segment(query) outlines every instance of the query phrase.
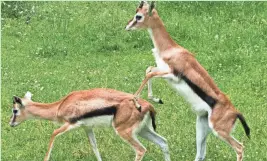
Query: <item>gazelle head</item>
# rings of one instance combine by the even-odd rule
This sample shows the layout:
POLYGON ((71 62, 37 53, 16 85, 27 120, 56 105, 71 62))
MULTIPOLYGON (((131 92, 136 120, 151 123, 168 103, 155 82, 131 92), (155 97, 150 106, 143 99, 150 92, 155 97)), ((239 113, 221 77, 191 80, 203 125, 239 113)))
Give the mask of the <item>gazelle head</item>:
POLYGON ((14 127, 18 125, 22 122, 26 120, 27 120, 30 115, 27 113, 26 108, 27 102, 28 104, 31 100, 31 98, 32 94, 29 92, 27 92, 24 97, 25 98, 20 98, 16 96, 13 96, 13 100, 12 115, 9 123, 11 127, 14 127))
POLYGON ((145 1, 141 1, 138 8, 136 9, 136 13, 133 18, 129 21, 125 29, 128 30, 133 30, 141 28, 147 29, 145 28, 151 28, 153 24, 152 22, 151 24, 151 19, 152 21, 154 17, 156 12, 154 9, 155 5, 154 1, 152 1, 150 5, 146 2, 145 1))

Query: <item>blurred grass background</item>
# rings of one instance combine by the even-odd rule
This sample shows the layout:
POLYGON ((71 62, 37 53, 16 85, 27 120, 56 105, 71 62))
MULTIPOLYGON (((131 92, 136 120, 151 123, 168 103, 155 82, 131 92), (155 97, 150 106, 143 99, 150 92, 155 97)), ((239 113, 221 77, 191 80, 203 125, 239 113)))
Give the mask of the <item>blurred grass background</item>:
MULTIPOLYGON (((140 31, 128 32, 124 30, 126 23, 133 17, 138 2, 1 2, 1 97, 1 129, 1 160, 6 161, 20 161, 43 160, 47 149, 50 136, 58 126, 47 121, 35 120, 28 121, 15 128, 11 128, 8 124, 11 113, 12 99, 13 95, 23 96, 27 90, 33 92, 33 101, 46 102, 56 101, 72 91, 97 87, 106 87, 133 93, 137 90, 144 76, 145 70, 148 66, 155 65, 153 57, 151 53, 152 43, 146 31, 140 31)), ((267 2, 157 2, 157 9, 170 35, 180 44, 194 53, 201 64, 205 67, 221 89, 231 98, 232 102, 244 115, 251 129, 252 140, 247 140, 239 120, 233 135, 245 145, 245 161, 266 161, 267 127, 267 73, 267 2)), ((164 80, 156 79, 154 83, 154 95, 163 98, 164 105, 155 105, 158 113, 157 117, 158 133, 167 138, 170 148, 172 160, 176 161, 181 160, 185 161, 194 160, 196 152, 195 141, 195 114, 191 112, 190 106, 168 86, 164 80)), ((84 131, 80 129, 62 135, 56 139, 51 158, 51 161, 96 160, 92 150, 89 145, 84 131)), ((118 137, 112 129, 95 129, 96 135, 100 152, 104 161, 134 160, 135 155, 132 149, 118 137)), ((236 160, 235 152, 226 144, 211 134, 208 139, 206 161, 215 161, 236 160)), ((158 147, 141 139, 147 150, 144 161, 158 161, 163 160, 162 154, 158 147)), ((141 96, 146 99, 146 91, 141 96)))

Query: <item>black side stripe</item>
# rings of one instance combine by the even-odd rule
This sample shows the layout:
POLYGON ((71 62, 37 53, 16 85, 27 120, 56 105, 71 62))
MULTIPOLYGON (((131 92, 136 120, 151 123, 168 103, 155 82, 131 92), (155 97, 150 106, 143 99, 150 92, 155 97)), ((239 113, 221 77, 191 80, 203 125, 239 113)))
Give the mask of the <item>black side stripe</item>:
POLYGON ((190 87, 200 98, 204 101, 212 108, 214 107, 217 102, 215 99, 208 95, 200 88, 185 76, 183 75, 179 75, 181 76, 181 80, 182 78, 190 87))
POLYGON ((80 120, 88 118, 100 116, 107 115, 115 115, 116 113, 116 107, 112 106, 111 107, 107 107, 98 109, 93 111, 91 111, 80 116, 72 118, 69 119, 70 123, 75 123, 80 120))

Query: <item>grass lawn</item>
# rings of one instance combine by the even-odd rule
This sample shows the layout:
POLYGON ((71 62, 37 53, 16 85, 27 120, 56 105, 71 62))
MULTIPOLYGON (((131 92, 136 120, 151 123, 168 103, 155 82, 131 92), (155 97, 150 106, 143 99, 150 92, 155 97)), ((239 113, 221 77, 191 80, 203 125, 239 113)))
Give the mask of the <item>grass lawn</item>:
MULTIPOLYGON (((128 32, 124 30, 125 26, 130 18, 134 15, 138 2, 10 2, 2 3, 1 58, 1 157, 3 161, 32 161, 43 160, 47 149, 50 136, 57 125, 47 121, 37 120, 26 121, 16 128, 11 128, 8 123, 11 115, 12 95, 24 96, 27 90, 33 92, 33 101, 44 102, 51 102, 56 101, 72 91, 100 87, 112 88, 131 93, 135 93, 144 77, 145 70, 148 66, 155 65, 151 52, 152 44, 147 31, 128 32)), ((195 54, 200 63, 206 68, 221 90, 227 94, 236 108, 242 112, 251 129, 251 140, 247 139, 241 125, 238 120, 233 135, 245 145, 245 161, 267 161, 267 155, 267 37, 267 2, 158 2, 156 7, 165 24, 168 31, 177 42, 195 54)), ((171 89, 165 81, 159 79, 154 81, 154 95, 160 97, 166 103, 162 105, 154 104, 157 111, 157 131, 168 140, 172 161, 193 161, 196 153, 195 138, 195 115, 185 101, 171 89)), ((75 160, 92 161, 96 159, 83 130, 79 129, 62 135, 56 139, 55 144, 51 157, 51 161, 71 161, 75 160)), ((120 139, 112 129, 95 129, 98 145, 103 161, 129 161, 134 160, 135 155, 131 147, 120 139)), ((234 151, 226 144, 211 134, 208 139, 206 161, 223 161, 236 159, 234 151)), ((144 140, 140 139, 148 150, 144 158, 145 161, 163 161, 163 155, 158 147, 144 140)), ((142 92, 142 97, 147 99, 146 92, 142 92)))

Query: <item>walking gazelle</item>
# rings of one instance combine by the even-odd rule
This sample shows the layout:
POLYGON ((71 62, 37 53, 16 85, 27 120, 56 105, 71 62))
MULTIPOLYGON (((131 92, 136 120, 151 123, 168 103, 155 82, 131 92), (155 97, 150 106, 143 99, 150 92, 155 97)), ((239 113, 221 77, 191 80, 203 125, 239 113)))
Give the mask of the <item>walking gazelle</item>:
POLYGON ((101 161, 101 157, 97 147, 96 140, 92 128, 100 126, 112 126, 118 135, 132 146, 136 153, 135 161, 141 161, 146 151, 142 144, 138 140, 136 136, 140 136, 160 146, 160 147, 163 152, 166 161, 170 161, 168 146, 166 139, 157 134, 154 130, 156 128, 155 121, 155 112, 153 106, 145 100, 139 99, 138 102, 142 107, 141 111, 138 111, 133 100, 133 95, 111 89, 105 89, 99 88, 90 90, 76 91, 71 93, 57 102, 47 104, 43 103, 33 102, 31 99, 31 93, 27 92, 24 98, 20 98, 16 96, 13 97, 13 113, 11 117, 10 124, 13 127, 28 119, 44 119, 53 121, 64 124, 62 126, 54 131, 51 137, 48 150, 44 159, 44 161, 48 161, 52 150, 55 137, 68 131, 79 127, 83 127, 87 134, 91 145, 98 161, 101 161))
POLYGON ((250 130, 242 114, 236 110, 225 94, 221 92, 207 72, 199 63, 190 52, 179 45, 172 39, 166 30, 163 23, 154 7, 154 2, 152 2, 150 6, 147 2, 142 1, 136 11, 136 13, 133 18, 129 21, 126 27, 126 30, 147 29, 154 45, 153 54, 156 61, 157 67, 150 67, 147 69, 146 76, 137 92, 135 93, 135 97, 138 98, 140 93, 147 82, 148 84, 148 97, 153 100, 159 102, 160 100, 153 97, 151 79, 153 77, 161 77, 167 80, 171 86, 181 94, 191 105, 197 115, 196 128, 196 137, 197 153, 194 161, 204 160, 206 151, 206 138, 209 132, 212 131, 220 138, 230 144, 230 145, 235 151, 237 155, 237 161, 242 161, 243 157, 243 145, 233 138, 230 134, 237 118, 240 120, 248 137, 250 136, 250 130))

